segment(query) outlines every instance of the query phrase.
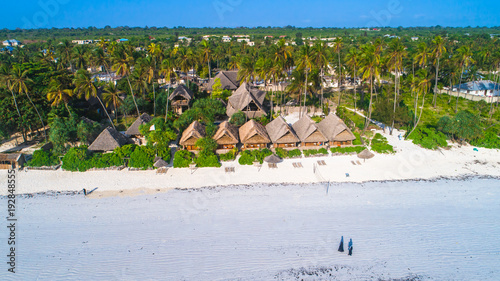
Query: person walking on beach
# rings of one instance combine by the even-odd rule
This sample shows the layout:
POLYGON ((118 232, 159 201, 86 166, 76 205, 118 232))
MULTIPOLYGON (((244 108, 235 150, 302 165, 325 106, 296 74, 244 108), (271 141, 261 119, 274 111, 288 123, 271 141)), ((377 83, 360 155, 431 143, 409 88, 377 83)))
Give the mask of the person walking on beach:
POLYGON ((349 250, 348 255, 351 256, 352 256, 353 247, 353 243, 351 238, 348 244, 348 252, 349 250))
POLYGON ((344 248, 343 235, 341 238, 340 244, 338 250, 340 252, 344 252, 344 248))

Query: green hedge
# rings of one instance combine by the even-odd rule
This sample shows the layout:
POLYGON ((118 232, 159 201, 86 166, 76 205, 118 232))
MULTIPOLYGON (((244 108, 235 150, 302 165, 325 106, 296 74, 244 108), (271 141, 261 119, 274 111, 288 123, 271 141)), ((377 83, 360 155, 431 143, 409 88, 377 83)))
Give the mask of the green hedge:
POLYGON ((152 168, 154 163, 153 162, 155 158, 155 148, 152 146, 149 145, 145 146, 136 146, 134 150, 130 155, 130 159, 128 165, 130 167, 144 169, 152 168))
POLYGON ((348 147, 336 147, 330 148, 331 152, 334 153, 348 154, 353 152, 358 153, 362 152, 365 148, 364 146, 350 146, 348 147))
POLYGON ((83 172, 93 168, 105 168, 122 166, 124 164, 123 160, 124 159, 114 152, 112 153, 93 153, 87 150, 87 146, 71 147, 63 158, 62 163, 63 161, 62 167, 64 170, 73 171, 78 171, 83 172))
POLYGON ((240 157, 238 161, 240 165, 252 165, 254 161, 258 161, 262 164, 265 157, 266 157, 272 154, 272 153, 269 149, 265 148, 264 149, 256 150, 245 150, 242 152, 240 157))
POLYGON ((221 165, 219 162, 217 155, 210 151, 200 151, 199 155, 195 160, 196 165, 197 163, 197 167, 220 167, 221 165))
POLYGON ((354 134, 356 138, 357 139, 353 140, 353 143, 351 144, 356 145, 362 145, 362 142, 360 134, 356 132, 352 133, 354 134))
POLYGON ((59 158, 50 151, 46 151, 42 149, 41 149, 34 151, 32 159, 26 163, 26 166, 30 167, 34 167, 53 166, 57 165, 60 163, 59 158))
POLYGON ((490 129, 485 132, 483 137, 471 141, 471 145, 487 148, 496 149, 500 149, 500 139, 497 134, 492 130, 490 129))
POLYGON ((394 151, 393 147, 389 144, 388 143, 387 138, 386 138, 379 133, 377 133, 374 137, 371 142, 371 150, 376 152, 385 154, 390 153, 394 153, 394 151))
POLYGON ((276 148, 276 155, 277 155, 282 158, 293 158, 300 157, 302 154, 302 152, 298 149, 289 150, 289 151, 282 148, 276 148))
POLYGON ((413 143, 421 146, 428 149, 436 149, 439 147, 446 147, 447 145, 446 136, 441 132, 431 127, 417 127, 413 132, 408 138, 412 140, 413 143))
POLYGON ((173 165, 174 168, 187 168, 192 163, 193 159, 193 153, 186 150, 178 150, 175 154, 174 156, 173 165))
POLYGON ((226 153, 222 154, 219 155, 220 160, 223 161, 231 161, 235 159, 237 154, 237 148, 235 148, 230 151, 226 153))
POLYGON ((328 155, 328 152, 326 148, 321 148, 319 149, 313 149, 303 150, 304 156, 307 157, 315 155, 328 155))

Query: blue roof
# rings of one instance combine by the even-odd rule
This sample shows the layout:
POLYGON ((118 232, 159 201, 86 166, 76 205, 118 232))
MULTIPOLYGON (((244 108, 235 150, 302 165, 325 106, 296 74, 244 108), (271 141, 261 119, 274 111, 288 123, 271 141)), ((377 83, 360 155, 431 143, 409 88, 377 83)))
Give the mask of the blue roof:
POLYGON ((476 81, 465 83, 460 85, 454 85, 453 88, 460 88, 461 90, 478 91, 491 90, 500 89, 500 85, 499 84, 489 80, 484 80, 480 81, 476 81))
POLYGON ((128 41, 128 39, 122 38, 123 39, 119 39, 119 41, 124 42, 124 41, 128 41))
POLYGON ((10 46, 6 46, 5 48, 0 49, 0 51, 7 51, 11 52, 15 49, 14 48, 10 46))

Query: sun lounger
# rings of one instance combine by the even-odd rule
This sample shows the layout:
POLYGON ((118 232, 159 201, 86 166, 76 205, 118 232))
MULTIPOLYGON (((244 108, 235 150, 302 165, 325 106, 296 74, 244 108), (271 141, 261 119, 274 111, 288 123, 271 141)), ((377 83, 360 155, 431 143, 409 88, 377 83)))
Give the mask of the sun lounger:
POLYGON ((361 165, 361 162, 358 160, 355 162, 359 165, 361 165))
POLYGON ((268 163, 269 168, 272 169, 276 169, 277 168, 277 164, 275 163, 268 163))
POLYGON ((234 173, 235 169, 234 171, 234 167, 225 167, 225 172, 228 173, 234 173))
POLYGON ((327 163, 323 160, 319 160, 317 161, 318 165, 323 166, 327 165, 325 164, 327 163))
POLYGON ((354 165, 355 165, 357 164, 353 161, 350 162, 354 165))

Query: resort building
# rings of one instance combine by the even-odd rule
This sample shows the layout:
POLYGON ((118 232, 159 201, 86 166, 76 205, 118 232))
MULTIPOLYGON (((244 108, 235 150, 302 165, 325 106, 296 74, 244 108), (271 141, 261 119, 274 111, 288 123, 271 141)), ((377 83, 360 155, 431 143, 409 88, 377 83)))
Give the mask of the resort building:
POLYGON ((143 140, 144 140, 142 135, 139 130, 140 126, 149 122, 152 120, 152 117, 146 113, 144 113, 135 120, 133 124, 129 127, 125 134, 136 139, 137 139, 137 144, 141 144, 143 140))
POLYGON ((264 106, 265 96, 266 98, 266 92, 260 90, 252 87, 246 83, 243 83, 228 99, 226 113, 230 118, 235 112, 241 111, 246 114, 247 118, 258 118, 262 116, 268 114, 264 106))
POLYGON ((209 81, 206 87, 207 92, 211 92, 216 79, 220 79, 221 87, 224 90, 230 90, 232 91, 237 90, 240 84, 239 80, 237 79, 238 73, 238 71, 220 71, 218 74, 209 81))
POLYGON ((328 138, 320 130, 317 124, 308 115, 304 115, 304 116, 292 125, 292 127, 297 135, 300 141, 300 147, 304 149, 305 148, 309 148, 321 146, 325 146, 328 142, 328 138))
POLYGON ((287 123, 283 117, 279 116, 271 122, 265 127, 270 138, 272 142, 272 148, 295 148, 300 141, 298 137, 291 126, 287 123))
POLYGON ((5 46, 9 46, 13 47, 16 46, 20 46, 21 44, 21 42, 15 39, 11 39, 3 41, 3 45, 5 46))
POLYGON ((328 138, 330 146, 341 146, 352 145, 352 141, 356 139, 355 135, 351 131, 341 119, 332 113, 330 114, 318 124, 320 131, 328 138))
POLYGON ((194 95, 192 91, 183 84, 180 84, 172 93, 168 98, 171 103, 173 110, 179 115, 189 108, 190 101, 193 99, 194 95))
POLYGON ((189 151, 198 151, 199 149, 195 144, 198 139, 205 137, 205 128, 202 124, 197 121, 193 121, 188 127, 188 128, 183 131, 179 144, 185 149, 189 151))
POLYGON ((492 96, 500 96, 500 84, 494 82, 489 80, 482 80, 480 81, 474 81, 458 85, 453 86, 452 90, 456 93, 459 88, 461 93, 469 94, 471 95, 491 97, 492 96))
POLYGON ((89 145, 88 150, 96 152, 107 152, 112 151, 116 148, 127 144, 131 144, 132 142, 131 140, 119 132, 115 129, 111 127, 107 127, 107 128, 103 130, 90 146, 89 145))
POLYGON ((239 128, 239 134, 240 140, 243 145, 242 150, 251 149, 256 149, 267 148, 268 143, 270 143, 270 139, 267 133, 265 128, 259 123, 252 119, 239 128))
POLYGON ((239 142, 238 128, 232 124, 227 121, 223 121, 218 127, 218 131, 214 134, 213 138, 217 143, 217 153, 223 153, 236 147, 239 142))
POLYGON ((229 36, 223 36, 222 38, 222 42, 227 43, 231 42, 232 38, 229 36))
POLYGON ((91 40, 72 40, 72 43, 75 44, 84 45, 91 44, 95 41, 91 40))
POLYGON ((0 153, 0 169, 18 169, 22 167, 26 161, 25 160, 24 154, 20 153, 0 153))

